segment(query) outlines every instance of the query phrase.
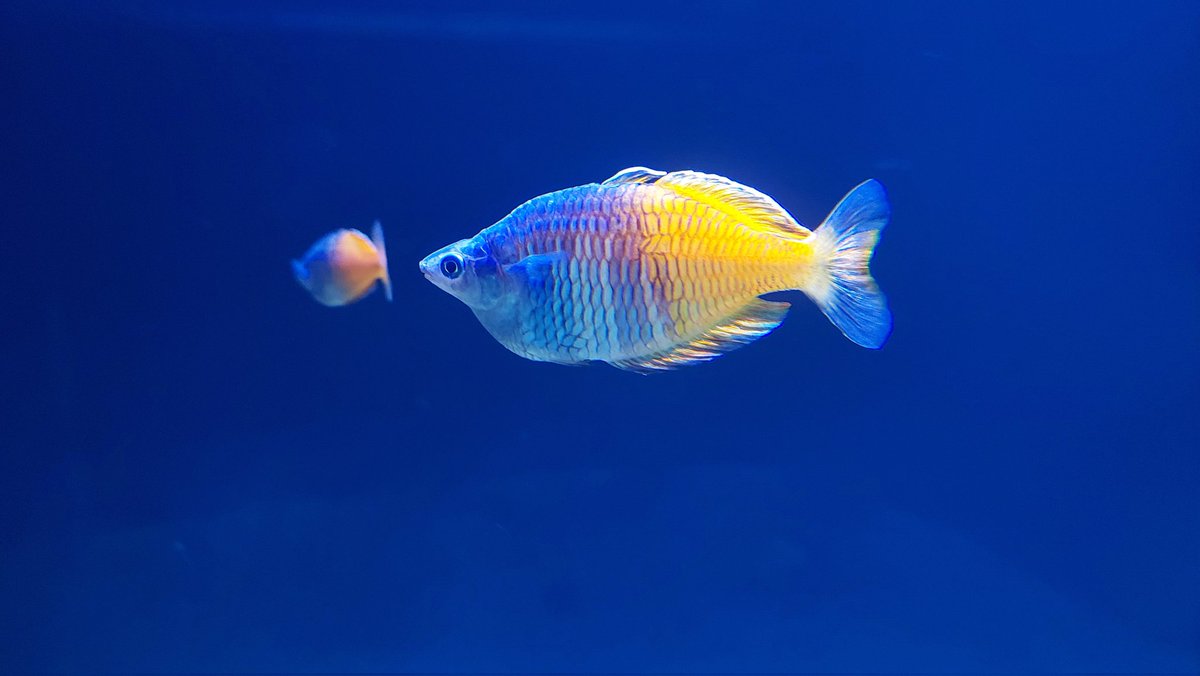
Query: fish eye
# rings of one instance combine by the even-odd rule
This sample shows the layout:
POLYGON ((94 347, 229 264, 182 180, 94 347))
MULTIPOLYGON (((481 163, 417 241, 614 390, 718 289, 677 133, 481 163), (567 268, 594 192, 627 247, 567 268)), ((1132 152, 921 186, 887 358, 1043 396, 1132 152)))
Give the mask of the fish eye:
POLYGON ((439 265, 441 273, 448 279, 455 279, 462 274, 464 267, 462 258, 456 254, 448 254, 442 258, 439 265))

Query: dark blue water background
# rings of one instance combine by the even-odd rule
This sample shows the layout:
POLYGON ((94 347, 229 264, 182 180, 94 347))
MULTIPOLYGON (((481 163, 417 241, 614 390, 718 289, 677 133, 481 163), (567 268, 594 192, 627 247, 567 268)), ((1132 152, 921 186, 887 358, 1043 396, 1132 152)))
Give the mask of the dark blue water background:
POLYGON ((1193 2, 1004 3, 595 3, 17 2, 0 8, 4 222, 0 555, 0 670, 305 671, 1193 671, 1200 668, 1200 425, 1196 337, 1200 322, 1200 5, 1193 2), (463 306, 419 277, 418 258, 495 221, 524 199, 636 166, 714 171, 762 189, 812 225, 854 184, 873 176, 889 187, 895 211, 873 266, 897 317, 892 341, 879 353, 851 345, 803 298, 777 333, 716 363, 660 377, 524 362, 494 342, 463 306), (292 281, 288 262, 330 228, 367 226, 378 217, 386 228, 397 297, 334 310, 318 306, 292 281))

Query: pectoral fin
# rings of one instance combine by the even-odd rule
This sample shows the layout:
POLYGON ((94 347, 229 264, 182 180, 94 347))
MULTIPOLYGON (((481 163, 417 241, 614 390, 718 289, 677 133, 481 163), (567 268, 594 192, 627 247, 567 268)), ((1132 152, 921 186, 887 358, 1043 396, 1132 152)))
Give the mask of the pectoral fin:
POLYGON ((505 273, 513 277, 522 280, 528 287, 541 288, 551 273, 556 262, 562 260, 566 254, 560 251, 551 253, 530 255, 517 262, 504 267, 505 273))

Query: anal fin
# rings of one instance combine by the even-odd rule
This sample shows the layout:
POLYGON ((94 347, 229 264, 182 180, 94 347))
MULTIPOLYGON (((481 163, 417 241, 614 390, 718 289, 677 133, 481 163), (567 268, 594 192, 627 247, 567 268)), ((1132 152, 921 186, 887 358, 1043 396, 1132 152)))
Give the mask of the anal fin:
POLYGON ((769 301, 756 298, 736 312, 692 340, 673 346, 668 349, 645 356, 609 362, 620 369, 643 373, 653 373, 705 362, 759 339, 774 330, 783 320, 790 307, 790 303, 769 301))

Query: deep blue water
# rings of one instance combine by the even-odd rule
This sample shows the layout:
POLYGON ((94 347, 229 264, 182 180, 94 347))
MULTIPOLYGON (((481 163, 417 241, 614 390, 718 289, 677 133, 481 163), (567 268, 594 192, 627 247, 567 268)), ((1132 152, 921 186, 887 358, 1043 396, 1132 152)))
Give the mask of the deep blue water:
POLYGON ((0 671, 147 671, 1194 672, 1200 669, 1200 220, 1200 4, 1193 2, 1008 3, 585 3, 16 2, 0 7, 5 258, 0 401, 0 671), (895 213, 873 263, 897 319, 893 337, 879 353, 851 345, 802 296, 780 331, 712 364, 655 377, 526 362, 495 344, 464 306, 423 280, 414 265, 425 254, 490 224, 527 198, 638 166, 718 172, 763 190, 812 225, 851 187, 872 176, 888 186, 895 213), (387 231, 396 296, 332 310, 317 305, 292 280, 288 261, 333 227, 367 227, 378 217, 387 231))

